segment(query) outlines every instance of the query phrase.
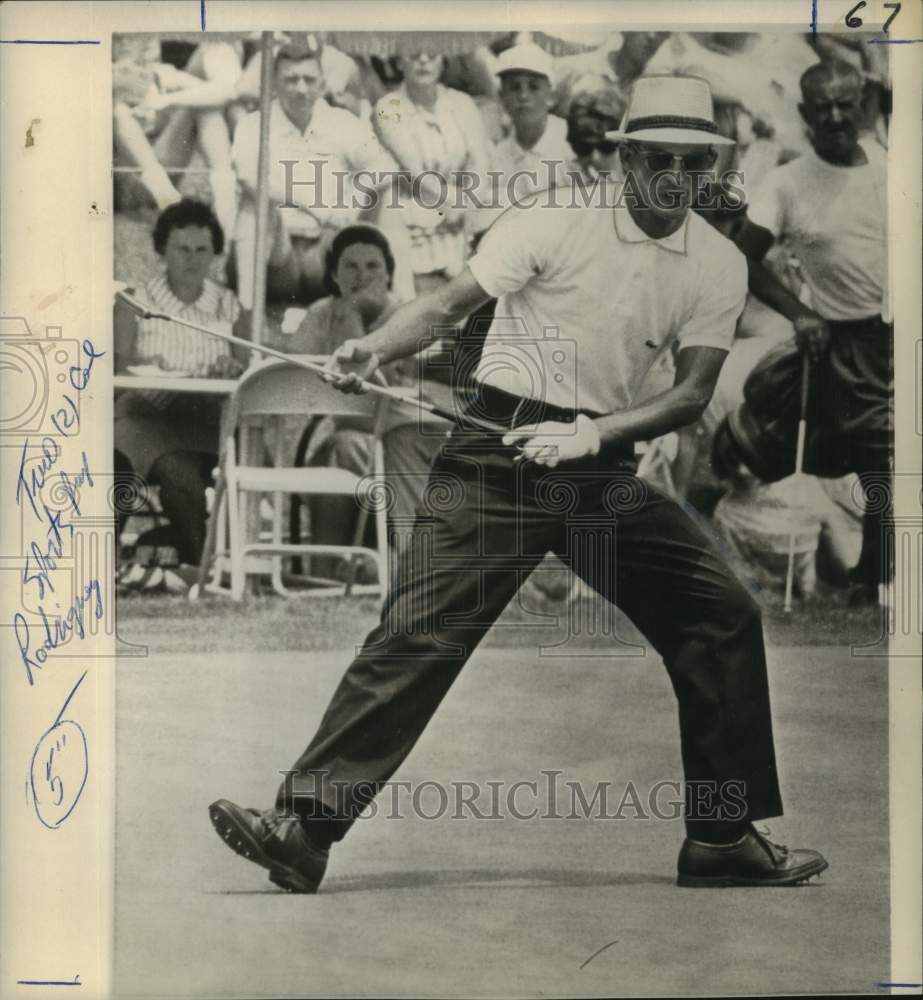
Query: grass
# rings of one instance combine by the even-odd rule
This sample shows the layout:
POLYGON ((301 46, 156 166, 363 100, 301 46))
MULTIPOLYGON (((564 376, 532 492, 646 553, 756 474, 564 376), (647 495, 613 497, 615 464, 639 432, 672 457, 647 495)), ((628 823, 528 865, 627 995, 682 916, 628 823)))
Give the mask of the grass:
MULTIPOLYGON (((179 595, 131 595, 118 598, 118 635, 123 641, 142 644, 159 653, 184 652, 270 651, 343 649, 358 644, 379 619, 379 603, 376 597, 323 598, 296 597, 288 600, 272 596, 249 596, 239 605, 224 597, 204 596, 194 603, 179 595)), ((882 609, 874 607, 849 608, 844 593, 832 590, 785 615, 780 594, 763 595, 765 633, 769 646, 790 647, 867 645, 875 642, 884 631, 882 609)), ((506 610, 485 640, 485 646, 512 648, 552 644, 566 636, 567 602, 548 599, 528 583, 506 610)), ((598 648, 612 641, 610 637, 582 635, 577 645, 598 648)), ((617 630, 627 641, 638 641, 638 635, 627 622, 617 630)))

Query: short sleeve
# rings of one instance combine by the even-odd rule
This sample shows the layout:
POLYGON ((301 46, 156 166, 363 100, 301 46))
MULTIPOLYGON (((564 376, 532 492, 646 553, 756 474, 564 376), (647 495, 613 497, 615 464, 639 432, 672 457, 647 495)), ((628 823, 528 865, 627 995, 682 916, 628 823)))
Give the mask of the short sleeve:
POLYGON ((308 308, 298 328, 285 347, 286 353, 313 355, 326 355, 340 345, 332 343, 331 312, 333 300, 330 296, 313 302, 308 308))
POLYGON ((747 294, 748 272, 746 258, 728 241, 726 254, 721 256, 724 267, 712 269, 700 279, 696 303, 691 315, 679 332, 678 341, 680 349, 690 347, 710 347, 729 351, 734 338, 737 323, 744 308, 747 294))
POLYGON ((768 230, 777 238, 784 234, 787 228, 785 208, 786 204, 784 175, 778 168, 769 172, 749 198, 747 214, 751 222, 768 230))
POLYGON ((500 216, 483 237, 476 252, 468 262, 468 266, 475 279, 488 295, 495 297, 520 289, 531 279, 544 273, 550 258, 550 250, 555 241, 555 212, 537 205, 533 208, 509 208, 500 216))

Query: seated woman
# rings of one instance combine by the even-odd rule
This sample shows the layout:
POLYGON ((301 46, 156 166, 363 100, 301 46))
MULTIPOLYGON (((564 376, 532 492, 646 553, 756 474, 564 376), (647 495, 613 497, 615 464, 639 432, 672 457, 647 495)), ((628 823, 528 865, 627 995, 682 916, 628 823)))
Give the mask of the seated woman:
MULTIPOLYGON (((205 490, 217 461, 221 400, 217 395, 166 392, 158 390, 124 390, 116 397, 114 409, 114 437, 117 470, 132 471, 160 488, 160 503, 172 529, 172 537, 181 563, 198 564, 204 543, 206 516, 205 490)), ((249 319, 232 292, 208 278, 214 259, 223 250, 224 234, 212 210, 202 203, 185 199, 161 212, 153 231, 154 250, 163 258, 165 270, 130 292, 137 300, 159 311, 224 332, 248 337, 249 319)), ((244 355, 235 357, 228 343, 163 319, 142 319, 118 301, 114 312, 114 362, 116 374, 134 365, 154 366, 164 374, 176 376, 234 378, 244 369, 244 355)))
MULTIPOLYGON (((368 225, 351 225, 337 233, 326 256, 324 283, 329 294, 309 307, 297 331, 287 340, 286 351, 296 354, 330 355, 346 340, 363 336, 388 318, 399 303, 391 288, 396 263, 387 239, 381 231, 368 225)), ((439 418, 423 416, 414 408, 394 407, 389 414, 383 441, 386 469, 394 490, 394 504, 389 512, 392 522, 400 518, 409 523, 426 481, 428 469, 449 425, 439 418)), ((342 420, 316 429, 310 448, 315 460, 363 474, 369 467, 370 437, 367 428, 342 420)), ((383 367, 388 384, 445 406, 452 406, 451 367, 445 365, 445 382, 429 377, 420 382, 417 376, 418 358, 409 358, 383 367)), ((345 515, 343 497, 316 497, 311 504, 312 536, 329 543, 344 544, 351 542, 356 514, 345 515)))

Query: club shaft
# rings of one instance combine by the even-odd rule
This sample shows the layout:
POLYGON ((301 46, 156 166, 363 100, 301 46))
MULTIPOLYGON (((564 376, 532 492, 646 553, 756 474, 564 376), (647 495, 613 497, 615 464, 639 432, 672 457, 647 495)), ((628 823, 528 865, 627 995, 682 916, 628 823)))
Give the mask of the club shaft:
MULTIPOLYGON (((321 365, 295 355, 290 355, 272 348, 168 314, 151 310, 133 299, 124 292, 118 292, 119 297, 135 312, 146 318, 158 318, 223 340, 241 347, 302 368, 321 376, 332 374, 321 365)), ((408 395, 391 388, 379 385, 362 379, 361 384, 364 390, 415 407, 452 422, 457 421, 457 414, 415 396, 408 395)), ((502 434, 507 429, 476 418, 466 418, 466 422, 472 423, 484 430, 502 434)))
MULTIPOLYGON (((810 368, 810 356, 805 352, 802 365, 800 396, 800 416, 797 437, 795 463, 795 475, 801 474, 803 468, 806 437, 807 410, 809 390, 810 368)), ((794 575, 795 543, 795 534, 794 529, 789 536, 788 554, 784 606, 784 611, 788 614, 792 609, 792 602, 794 575)))

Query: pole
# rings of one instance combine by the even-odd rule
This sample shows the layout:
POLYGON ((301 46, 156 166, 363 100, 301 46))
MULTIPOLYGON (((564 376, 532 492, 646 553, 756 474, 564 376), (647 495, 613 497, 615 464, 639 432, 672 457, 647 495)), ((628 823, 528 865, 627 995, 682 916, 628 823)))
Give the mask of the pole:
POLYGON ((264 31, 262 35, 261 54, 260 113, 258 176, 256 207, 256 228, 253 266, 254 270, 252 316, 252 336, 255 344, 262 343, 265 315, 267 252, 267 238, 269 218, 269 200, 268 196, 270 160, 270 114, 272 98, 273 36, 272 31, 264 31))

